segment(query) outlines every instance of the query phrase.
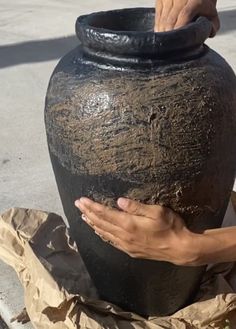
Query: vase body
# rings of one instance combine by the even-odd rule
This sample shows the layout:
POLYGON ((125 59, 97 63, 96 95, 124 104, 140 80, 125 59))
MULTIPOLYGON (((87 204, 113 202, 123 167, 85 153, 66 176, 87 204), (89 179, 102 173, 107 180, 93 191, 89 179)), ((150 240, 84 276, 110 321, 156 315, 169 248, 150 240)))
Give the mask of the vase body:
POLYGON ((81 215, 74 205, 74 201, 83 195, 103 204, 116 207, 116 198, 123 196, 149 204, 159 204, 169 207, 181 215, 190 229, 197 232, 221 226, 234 181, 236 162, 235 150, 236 144, 236 81, 233 71, 221 57, 203 44, 211 30, 210 22, 202 18, 182 29, 165 33, 153 33, 154 9, 139 8, 98 13, 78 18, 77 31, 81 44, 62 59, 51 77, 46 100, 45 121, 50 155, 60 195, 73 237, 77 243, 82 257, 101 298, 118 305, 127 311, 132 311, 145 316, 168 315, 193 301, 206 267, 183 267, 164 262, 134 259, 102 241, 81 219, 81 215))

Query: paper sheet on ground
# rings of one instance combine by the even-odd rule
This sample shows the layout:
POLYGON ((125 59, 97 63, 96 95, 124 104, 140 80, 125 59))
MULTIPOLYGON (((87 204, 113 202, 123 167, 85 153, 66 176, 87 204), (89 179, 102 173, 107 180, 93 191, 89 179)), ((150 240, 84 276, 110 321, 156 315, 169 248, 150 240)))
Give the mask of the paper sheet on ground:
MULTIPOLYGON (((0 258, 14 268, 24 288, 26 310, 35 329, 76 329, 80 328, 91 329, 145 329, 162 329, 225 328, 236 329, 236 295, 233 288, 234 281, 236 277, 236 265, 231 263, 217 265, 209 267, 201 286, 198 297, 198 301, 169 317, 145 319, 135 314, 123 311, 116 306, 98 299, 97 295, 74 243, 70 238, 66 227, 61 217, 55 214, 35 210, 14 208, 4 213, 0 218, 0 258)), ((236 198, 234 194, 232 199, 236 206, 236 198)))

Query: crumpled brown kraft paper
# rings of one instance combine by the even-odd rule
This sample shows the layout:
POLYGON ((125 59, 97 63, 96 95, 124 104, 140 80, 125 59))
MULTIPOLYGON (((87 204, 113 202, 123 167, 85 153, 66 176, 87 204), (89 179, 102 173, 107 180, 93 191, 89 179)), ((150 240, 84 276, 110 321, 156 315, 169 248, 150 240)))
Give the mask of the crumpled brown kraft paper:
POLYGON ((198 301, 169 317, 160 317, 145 319, 133 313, 125 312, 116 306, 104 301, 98 300, 95 290, 87 273, 74 242, 70 238, 66 227, 61 217, 55 214, 35 210, 14 208, 4 213, 0 218, 0 258, 14 268, 24 288, 26 310, 35 329, 76 329, 80 328, 89 329, 145 329, 167 329, 220 328, 231 329, 236 328, 236 296, 230 283, 236 272, 236 264, 221 264, 209 267, 201 286, 198 297, 198 301))

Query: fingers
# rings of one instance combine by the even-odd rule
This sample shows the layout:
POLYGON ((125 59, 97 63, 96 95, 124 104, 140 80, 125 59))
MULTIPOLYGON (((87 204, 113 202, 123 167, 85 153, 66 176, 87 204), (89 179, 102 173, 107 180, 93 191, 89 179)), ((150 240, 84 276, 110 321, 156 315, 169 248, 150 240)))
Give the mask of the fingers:
POLYGON ((131 216, 127 216, 127 214, 118 210, 112 209, 101 204, 92 201, 92 200, 86 198, 82 198, 74 203, 88 219, 89 218, 93 223, 95 225, 103 229, 107 229, 111 233, 115 234, 121 233, 122 230, 128 232, 135 232, 135 227, 134 218, 131 216))
POLYGON ((117 235, 122 234, 120 228, 112 223, 109 216, 107 220, 103 220, 107 217, 103 214, 105 213, 106 215, 106 211, 101 211, 100 208, 97 203, 87 202, 83 203, 83 199, 82 201, 78 200, 75 204, 81 211, 83 213, 82 218, 86 223, 92 227, 92 228, 97 227, 108 232, 112 234, 116 234, 117 235))
POLYGON ((212 23, 212 31, 210 37, 214 37, 220 27, 220 22, 218 14, 216 7, 216 1, 214 0, 209 0, 207 1, 202 1, 202 3, 197 14, 199 16, 204 16, 209 19, 212 23))
MULTIPOLYGON (((104 228, 99 227, 92 221, 83 214, 82 217, 83 220, 93 229, 95 234, 102 240, 106 243, 108 243, 121 251, 125 252, 124 244, 123 240, 118 237, 119 236, 113 235, 115 234, 115 230, 113 234, 107 231, 106 227, 104 228)), ((120 235, 124 238, 124 234, 120 235)))
POLYGON ((176 29, 184 26, 191 22, 194 18, 194 17, 198 15, 198 9, 199 11, 198 5, 194 5, 193 7, 192 3, 190 3, 188 2, 182 9, 179 13, 178 16, 177 20, 174 27, 176 29))
POLYGON ((95 234, 97 234, 104 242, 108 243, 117 249, 125 253, 131 257, 136 258, 142 258, 142 252, 138 251, 137 252, 137 247, 132 244, 132 241, 130 241, 123 236, 122 239, 118 238, 113 235, 106 232, 98 228, 94 228, 95 230, 95 234))
POLYGON ((212 22, 213 26, 211 37, 213 37, 220 28, 220 23, 216 7, 216 0, 157 0, 156 8, 155 23, 155 32, 162 32, 183 27, 184 26, 194 20, 195 17, 199 16, 203 16, 208 18, 212 22))
POLYGON ((155 19, 155 24, 154 31, 156 32, 160 31, 160 25, 161 19, 160 19, 161 17, 163 5, 162 0, 157 0, 156 3, 155 19))
POLYGON ((101 220, 93 213, 89 213, 85 210, 84 210, 82 215, 82 219, 94 230, 96 231, 99 229, 108 233, 112 235, 121 236, 122 236, 123 232, 123 231, 116 226, 109 223, 105 221, 101 220))
POLYGON ((101 229, 97 227, 94 227, 95 234, 99 236, 103 241, 108 243, 114 246, 119 249, 121 249, 121 247, 122 241, 117 237, 112 234, 101 229))
POLYGON ((167 228, 171 225, 171 221, 169 219, 171 211, 167 208, 156 205, 147 205, 125 198, 119 198, 117 202, 119 206, 123 211, 119 211, 114 209, 111 209, 105 206, 92 201, 86 198, 82 198, 74 203, 87 218, 87 222, 92 228, 96 227, 117 237, 123 239, 130 239, 131 235, 137 234, 146 230, 152 230, 154 226, 158 230, 163 230, 167 228))
POLYGON ((214 37, 219 29, 220 29, 220 20, 218 15, 217 13, 216 17, 213 18, 212 21, 213 28, 211 33, 210 37, 214 37))
POLYGON ((119 198, 117 202, 118 206, 123 210, 128 213, 137 216, 141 216, 153 219, 157 220, 156 219, 156 218, 161 216, 162 207, 161 207, 157 205, 146 205, 142 203, 125 198, 119 198))
POLYGON ((176 23, 178 19, 178 17, 183 7, 184 7, 188 0, 161 0, 159 1, 157 0, 156 13, 155 19, 156 17, 155 26, 155 32, 161 32, 168 31, 174 29, 176 23))
POLYGON ((161 14, 159 18, 158 30, 159 32, 163 32, 166 31, 167 19, 171 10, 173 6, 173 0, 164 0, 163 7, 162 5, 162 10, 161 14))
POLYGON ((211 22, 214 18, 218 16, 215 3, 211 0, 202 1, 200 0, 189 0, 186 4, 182 9, 179 14, 178 19, 175 25, 175 28, 179 28, 184 26, 192 21, 193 21, 194 17, 199 16, 204 16, 208 18, 211 22))

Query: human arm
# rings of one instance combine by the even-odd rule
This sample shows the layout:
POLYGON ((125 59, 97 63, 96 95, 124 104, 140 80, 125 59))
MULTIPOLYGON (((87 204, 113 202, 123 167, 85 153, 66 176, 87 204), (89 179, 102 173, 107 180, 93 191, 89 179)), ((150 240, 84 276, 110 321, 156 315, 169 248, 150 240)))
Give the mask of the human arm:
POLYGON ((197 266, 206 264, 232 261, 236 261, 236 227, 211 230, 207 230, 201 234, 197 234, 188 230, 180 216, 168 208, 155 205, 147 205, 127 199, 121 198, 118 201, 118 205, 121 211, 109 208, 85 198, 82 198, 74 203, 81 211, 84 215, 83 218, 103 240, 108 241, 118 249, 126 253, 132 257, 137 258, 165 261, 184 266, 197 266))
POLYGON ((156 8, 155 31, 158 32, 163 32, 182 27, 191 22, 195 17, 199 16, 203 16, 208 18, 212 23, 212 30, 211 37, 213 37, 220 28, 220 23, 216 7, 216 0, 156 0, 156 8))
POLYGON ((226 227, 228 228, 223 228, 207 230, 200 236, 201 239, 198 247, 199 261, 198 260, 199 265, 213 263, 236 262, 236 227, 226 227))

